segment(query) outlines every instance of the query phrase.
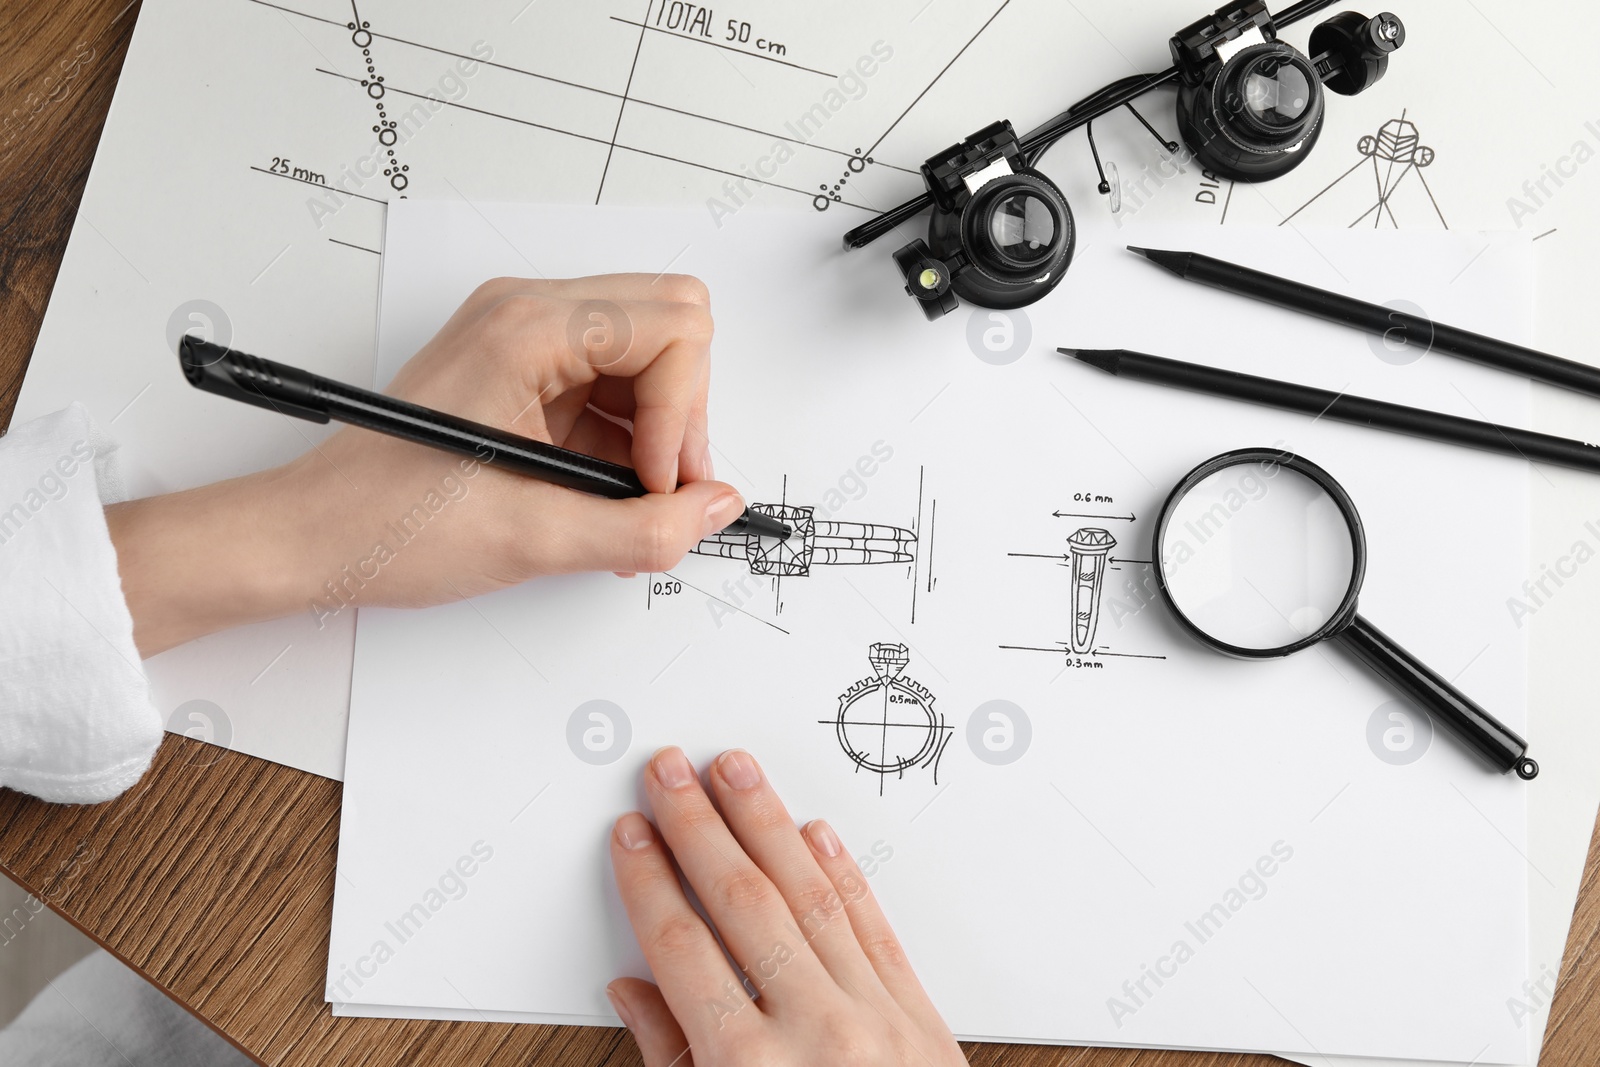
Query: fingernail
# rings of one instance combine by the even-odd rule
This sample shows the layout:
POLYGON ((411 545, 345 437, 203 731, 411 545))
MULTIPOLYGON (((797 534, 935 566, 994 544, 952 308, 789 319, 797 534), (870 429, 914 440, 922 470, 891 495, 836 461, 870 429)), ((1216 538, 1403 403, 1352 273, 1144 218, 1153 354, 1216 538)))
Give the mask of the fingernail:
POLYGON ((616 837, 626 850, 637 850, 650 844, 653 839, 653 833, 648 821, 639 812, 630 812, 619 819, 615 828, 616 837))
POLYGON ((637 572, 631 572, 615 571, 614 573, 617 577, 625 579, 631 579, 637 577, 637 572))
POLYGON ((821 820, 814 820, 805 826, 805 833, 813 848, 827 858, 833 858, 838 856, 842 849, 842 845, 836 834, 827 823, 821 820))
POLYGON ((705 525, 703 537, 708 537, 726 528, 738 517, 742 510, 742 501, 738 494, 730 492, 719 496, 710 504, 705 514, 705 525))
POLYGON ((623 999, 608 986, 606 990, 606 995, 616 1013, 627 1028, 633 1031, 634 1025, 632 1017, 623 999))
POLYGON ((666 747, 657 752, 652 761, 656 776, 663 786, 670 789, 682 788, 692 783, 695 779, 695 774, 686 757, 681 750, 675 747, 666 747))
POLYGON ((762 777, 760 768, 749 754, 741 750, 733 750, 724 754, 719 761, 719 771, 726 782, 734 788, 740 790, 752 789, 761 783, 762 777))

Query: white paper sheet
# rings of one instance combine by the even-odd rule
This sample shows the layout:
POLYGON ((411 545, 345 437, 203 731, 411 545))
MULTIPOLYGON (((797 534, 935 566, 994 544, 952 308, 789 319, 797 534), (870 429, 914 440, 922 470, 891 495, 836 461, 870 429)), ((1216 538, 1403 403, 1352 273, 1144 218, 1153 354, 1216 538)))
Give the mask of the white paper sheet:
MULTIPOLYGON (((1518 728, 1523 724, 1523 636, 1484 593, 1521 574, 1528 470, 1518 462, 1106 378, 1052 354, 1055 345, 1136 347, 1515 423, 1526 417, 1526 387, 1451 359, 1396 366, 1377 357, 1367 340, 1156 276, 1105 232, 1085 233, 1079 261, 1056 298, 1009 320, 1032 335, 1018 361, 999 367, 976 356, 967 338, 997 323, 969 310, 929 326, 872 265, 838 267, 831 233, 807 215, 745 212, 716 230, 700 214, 415 204, 391 208, 379 374, 392 372, 480 279, 514 269, 519 248, 574 274, 670 262, 704 276, 718 294, 719 359, 713 405, 718 468, 758 501, 821 502, 864 455, 881 461, 832 518, 918 529, 915 566, 817 567, 774 588, 740 561, 692 557, 666 577, 551 581, 414 615, 369 610, 360 620, 329 997, 351 1002, 603 1015, 605 980, 642 967, 616 907, 604 853, 611 818, 634 803, 639 763, 660 743, 683 742, 699 760, 730 744, 755 750, 800 817, 827 814, 859 856, 878 858, 874 881, 936 1001, 958 1033, 1015 1038, 1518 1061, 1527 1037, 1499 1013, 1504 991, 1522 982, 1525 953, 1524 785, 1486 772, 1443 735, 1411 766, 1390 766, 1368 748, 1369 722, 1394 696, 1336 649, 1271 664, 1238 664, 1197 648, 1128 591, 1143 570, 1114 562, 1093 656, 1044 651, 1070 638, 1066 569, 1047 559, 1083 524, 1114 530, 1113 560, 1145 560, 1153 510, 1185 469, 1226 448, 1282 442, 1329 467, 1360 503, 1373 554, 1362 610, 1518 728), (952 738, 935 777, 921 766, 887 778, 857 771, 836 740, 835 718, 874 641, 901 642, 952 738), (967 740, 974 711, 997 698, 1024 707, 1033 733, 1026 757, 1005 767, 981 762, 967 740), (613 701, 632 721, 627 754, 602 768, 580 761, 566 743, 569 717, 594 700, 613 701), (417 931, 392 925, 474 844, 495 855, 417 931), (1217 903, 1238 905, 1221 932, 1189 925, 1217 903), (1456 522, 1469 497, 1497 501, 1456 522), (684 593, 656 596, 652 583, 677 580, 684 593), (1144 968, 1176 971, 1158 988, 1144 968)), ((1505 336, 1525 336, 1532 302, 1526 243, 1466 235, 1255 234, 1182 228, 1150 235, 1156 246, 1195 247, 1376 296, 1402 283, 1447 316, 1505 336)))

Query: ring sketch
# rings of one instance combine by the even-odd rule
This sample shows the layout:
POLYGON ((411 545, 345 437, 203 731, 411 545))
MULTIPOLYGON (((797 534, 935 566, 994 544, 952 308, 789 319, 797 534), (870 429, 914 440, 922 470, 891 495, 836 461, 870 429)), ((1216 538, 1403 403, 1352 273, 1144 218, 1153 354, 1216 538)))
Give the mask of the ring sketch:
POLYGON ((911 659, 906 645, 897 643, 873 643, 867 655, 875 673, 852 684, 840 697, 836 717, 817 721, 833 726, 838 743, 858 772, 865 771, 879 775, 879 796, 883 794, 885 780, 892 775, 903 779, 908 769, 929 769, 937 785, 938 766, 953 731, 935 709, 935 698, 928 689, 903 674, 911 659))
POLYGON ((1098 528, 1083 528, 1075 532, 1068 540, 1071 572, 1072 650, 1080 655, 1093 651, 1108 553, 1118 544, 1108 531, 1098 528))
MULTIPOLYGON (((1067 537, 1067 552, 1013 552, 1006 554, 1012 558, 1049 560, 1070 573, 1066 596, 1069 638, 998 645, 1001 649, 1052 653, 1064 657, 1066 667, 1101 669, 1108 659, 1165 660, 1165 655, 1114 650, 1096 642, 1107 582, 1111 571, 1124 572, 1130 567, 1149 567, 1149 560, 1116 558, 1111 553, 1120 543, 1106 528, 1082 526, 1067 537)), ((1092 519, 1132 523, 1138 521, 1134 514, 1119 515, 1075 513, 1055 511, 1051 515, 1059 519, 1092 519)), ((1110 503, 1109 496, 1096 501, 1110 503)), ((1113 621, 1119 619, 1113 607, 1113 621)))
POLYGON ((1355 145, 1362 158, 1284 219, 1279 225, 1285 225, 1323 198, 1329 210, 1336 210, 1335 204, 1352 211, 1350 196, 1341 189, 1349 178, 1358 178, 1358 183, 1349 187, 1359 192, 1360 182, 1370 177, 1372 187, 1360 203, 1365 208, 1347 227, 1353 228, 1371 221, 1373 228, 1381 228, 1386 222, 1398 230, 1401 218, 1396 213, 1396 204, 1402 205, 1401 214, 1409 218, 1433 213, 1445 230, 1449 228, 1423 172, 1436 161, 1434 148, 1422 144, 1417 126, 1406 118, 1408 111, 1403 111, 1401 117, 1387 121, 1373 134, 1362 136, 1355 145), (1414 173, 1416 180, 1405 186, 1406 179, 1414 173), (1406 195, 1399 197, 1403 187, 1406 195))
POLYGON ((902 575, 905 581, 893 595, 905 597, 909 623, 916 623, 919 593, 933 594, 937 583, 933 565, 938 500, 925 493, 926 470, 918 466, 913 513, 908 485, 901 486, 901 502, 888 513, 896 518, 909 512, 912 517, 904 525, 837 520, 833 516, 865 495, 865 489, 846 498, 835 487, 823 493, 820 505, 791 504, 787 475, 777 502, 750 504, 751 512, 783 521, 793 531, 787 540, 726 530, 704 539, 691 549, 690 554, 741 561, 747 567, 748 575, 721 582, 725 598, 706 592, 731 612, 747 614, 753 579, 765 579, 771 591, 771 614, 774 619, 785 612, 785 580, 815 578, 818 567, 871 567, 895 584, 902 575))
POLYGON ((721 532, 700 542, 691 552, 747 561, 752 574, 807 577, 815 565, 869 565, 913 562, 917 535, 910 530, 887 525, 816 520, 813 507, 758 503, 750 505, 751 512, 775 518, 791 526, 794 532, 786 541, 744 533, 721 532))

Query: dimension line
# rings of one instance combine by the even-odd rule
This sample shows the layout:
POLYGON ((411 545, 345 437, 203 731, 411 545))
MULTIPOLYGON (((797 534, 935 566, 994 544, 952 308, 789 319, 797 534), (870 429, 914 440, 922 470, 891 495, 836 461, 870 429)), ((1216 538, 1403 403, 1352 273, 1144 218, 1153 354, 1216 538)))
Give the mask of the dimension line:
MULTIPOLYGON (((433 98, 386 83, 386 91, 419 99, 429 99, 456 108, 487 117, 500 119, 593 143, 610 147, 610 142, 605 139, 550 126, 513 116, 446 100, 433 98)), ((814 200, 818 193, 753 177, 747 174, 724 169, 661 153, 653 152, 618 142, 615 148, 733 177, 755 184, 786 190, 814 200)), ((322 68, 313 68, 318 72, 339 79, 359 84, 359 79, 322 68)), ((842 198, 831 202, 865 211, 875 210, 842 198)), ((334 187, 325 187, 337 192, 344 191, 334 187)))
POLYGON ((310 181, 252 165, 250 169, 259 173, 305 184, 342 195, 354 197, 385 205, 385 200, 358 193, 348 191, 339 187, 310 181))

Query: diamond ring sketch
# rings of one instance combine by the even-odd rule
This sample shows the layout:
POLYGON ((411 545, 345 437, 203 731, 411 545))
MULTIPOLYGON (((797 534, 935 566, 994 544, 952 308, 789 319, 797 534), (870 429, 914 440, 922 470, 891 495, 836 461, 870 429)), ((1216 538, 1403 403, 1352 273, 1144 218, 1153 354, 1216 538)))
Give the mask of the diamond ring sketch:
MULTIPOLYGON (((1108 571, 1124 571, 1129 567, 1148 567, 1151 561, 1119 558, 1110 555, 1120 542, 1107 530, 1099 527, 1082 527, 1068 536, 1066 552, 1008 552, 1009 558, 1047 560, 1070 572, 1067 596, 1070 633, 1066 639, 1032 640, 1025 643, 1001 643, 999 649, 1049 653, 1062 657, 1067 668, 1103 669, 1109 660, 1165 660, 1165 654, 1118 650, 1096 642, 1108 571)), ((1049 513, 1056 518, 1084 518, 1110 522, 1137 522, 1136 514, 1116 515, 1056 511, 1049 513)), ((1121 619, 1139 612, 1139 599, 1131 609, 1112 594, 1112 620, 1120 629, 1121 619)), ((1045 594, 1056 602, 1058 586, 1049 585, 1045 594)), ((1138 587, 1129 578, 1124 583, 1130 591, 1138 587)), ((1111 503, 1110 497, 1095 497, 1096 502, 1111 503)), ((1077 499, 1088 499, 1086 493, 1077 499)))
POLYGON ((794 532, 786 541, 726 531, 705 539, 690 551, 698 554, 746 560, 753 574, 804 577, 817 565, 860 565, 910 563, 915 559, 916 534, 904 528, 885 525, 815 519, 815 508, 790 504, 751 504, 751 512, 771 516, 789 525, 794 532))
POLYGON ((908 768, 930 769, 937 785, 938 766, 952 733, 942 714, 935 711, 933 693, 903 673, 911 660, 907 646, 899 643, 873 643, 867 656, 875 673, 852 684, 840 697, 837 716, 817 721, 834 727, 838 743, 858 773, 863 770, 879 775, 879 796, 884 791, 884 781, 892 775, 903 779, 908 768))
POLYGON ((1107 558, 1110 551, 1118 543, 1107 530, 1096 528, 1083 528, 1075 532, 1068 540, 1071 571, 1072 649, 1075 653, 1086 654, 1092 651, 1097 626, 1107 558))
MULTIPOLYGON (((1408 111, 1403 111, 1401 117, 1387 121, 1373 134, 1362 136, 1355 145, 1362 158, 1284 219, 1279 225, 1286 224, 1326 196, 1330 211, 1342 203, 1346 211, 1351 209, 1350 197, 1340 189, 1346 181, 1365 169, 1370 160, 1370 176, 1376 197, 1374 202, 1370 191, 1361 202, 1367 206, 1348 228, 1363 225, 1370 217, 1374 228, 1381 228, 1385 220, 1397 230, 1401 225, 1395 207, 1403 198, 1397 197, 1406 178, 1414 173, 1417 179, 1405 189, 1419 188, 1443 227, 1449 228, 1422 170, 1435 163, 1436 154, 1433 148, 1422 144, 1417 126, 1406 118, 1408 111)), ((1423 206, 1418 198, 1409 211, 1401 210, 1408 216, 1423 206)), ((1359 182, 1349 188, 1360 190, 1359 182)))

